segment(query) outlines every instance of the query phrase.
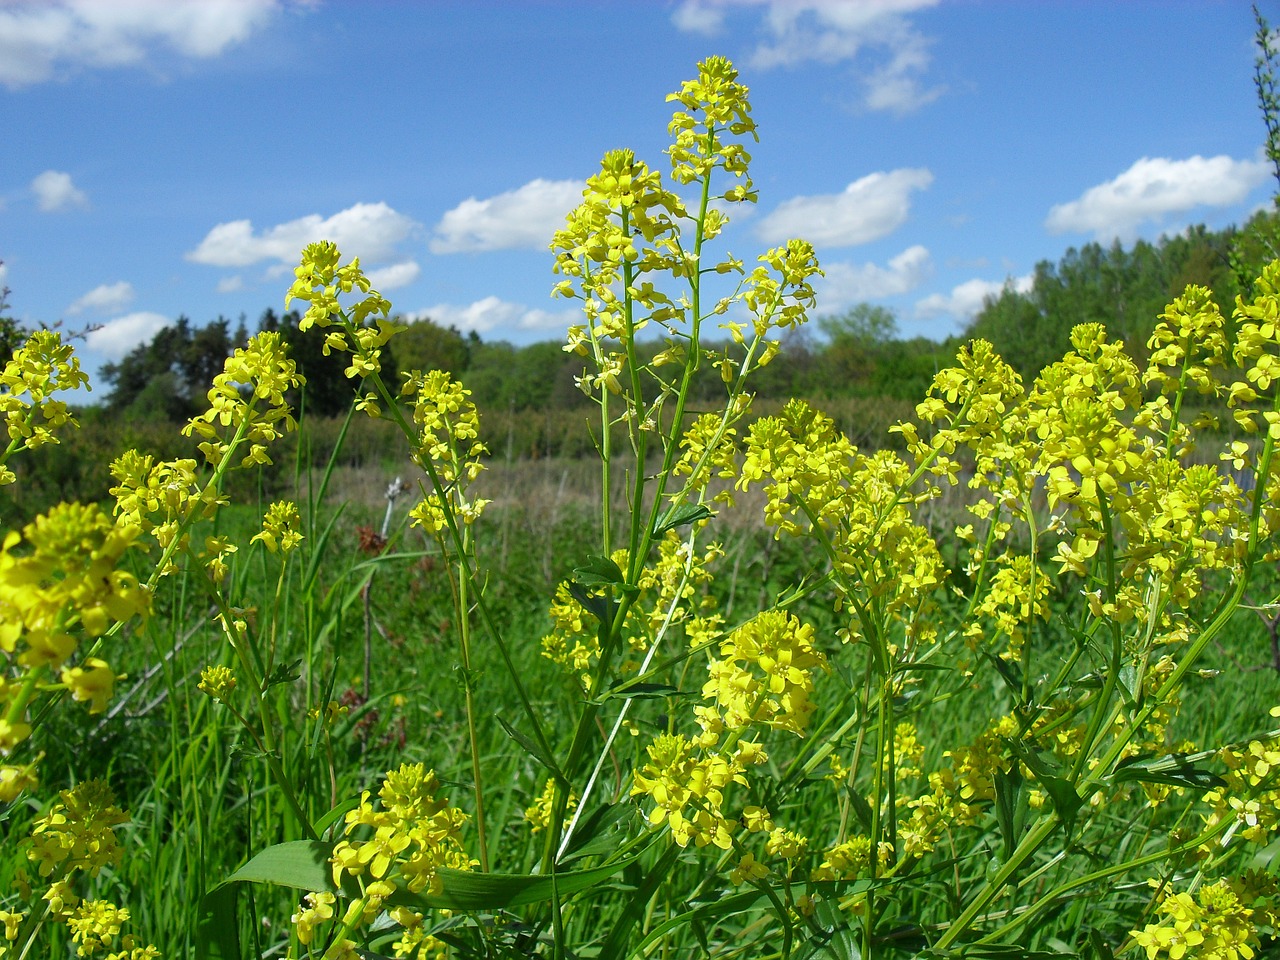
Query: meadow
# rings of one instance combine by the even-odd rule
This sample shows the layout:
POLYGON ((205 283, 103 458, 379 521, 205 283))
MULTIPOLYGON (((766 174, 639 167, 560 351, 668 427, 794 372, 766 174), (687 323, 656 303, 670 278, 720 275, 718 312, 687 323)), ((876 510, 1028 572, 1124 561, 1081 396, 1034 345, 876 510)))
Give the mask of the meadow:
POLYGON ((296 419, 286 399, 299 377, 277 333, 264 330, 235 352, 181 438, 139 437, 149 452, 106 450, 82 459, 71 503, 39 467, 75 425, 65 400, 83 379, 69 346, 52 330, 33 334, 0 377, 10 442, 3 459, 12 515, 39 511, 0 552, 0 957, 861 958, 1245 958, 1280 955, 1280 677, 1273 650, 1279 616, 1280 262, 1268 265, 1226 318, 1206 288, 1188 287, 1162 314, 1140 364, 1097 323, 1077 326, 1066 355, 1026 382, 981 339, 966 343, 917 405, 850 404, 834 418, 803 399, 756 406, 750 383, 813 307, 814 248, 798 239, 742 262, 714 244, 736 205, 755 201, 747 148, 755 132, 746 90, 729 62, 712 57, 675 94, 666 175, 624 150, 609 152, 552 246, 559 293, 584 309, 566 338, 592 406, 574 446, 535 413, 481 418, 463 384, 436 370, 384 381, 379 356, 397 332, 388 302, 331 242, 307 246, 286 299, 307 305, 304 327, 346 358, 359 397, 345 420, 296 419), (714 404, 691 399, 691 384, 718 369, 724 395, 714 404))

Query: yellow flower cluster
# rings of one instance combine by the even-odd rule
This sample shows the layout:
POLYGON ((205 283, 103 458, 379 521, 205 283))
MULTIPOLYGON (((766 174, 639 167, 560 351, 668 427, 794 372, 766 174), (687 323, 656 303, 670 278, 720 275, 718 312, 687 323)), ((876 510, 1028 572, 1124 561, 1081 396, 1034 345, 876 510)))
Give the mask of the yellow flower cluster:
MULTIPOLYGON (((323 240, 303 248, 300 265, 295 270, 295 280, 285 298, 285 307, 294 299, 308 302, 309 306, 298 327, 303 333, 314 326, 326 331, 323 353, 326 357, 334 350, 351 353, 351 362, 344 374, 349 378, 366 378, 381 371, 380 355, 382 348, 396 332, 403 330, 404 326, 390 319, 391 303, 375 291, 360 267, 358 257, 345 266, 339 266, 341 255, 335 243, 323 240), (365 295, 347 309, 340 303, 340 296, 354 291, 365 295)), ((369 390, 358 402, 358 407, 374 416, 381 414, 376 390, 369 390)))
MULTIPOLYGON (((211 519, 224 501, 212 485, 203 484, 196 471, 196 462, 190 458, 156 462, 152 456, 129 450, 119 457, 110 465, 110 472, 118 483, 109 490, 116 499, 115 512, 119 521, 136 525, 143 533, 152 534, 163 551, 185 549, 188 543, 187 527, 196 519, 211 519)), ((163 572, 171 572, 171 566, 163 572)))
POLYGON ((718 659, 712 659, 708 666, 709 679, 702 688, 703 697, 713 701, 714 706, 695 708, 703 732, 697 743, 703 746, 714 746, 724 729, 741 730, 753 723, 761 723, 803 736, 814 707, 810 699, 813 688, 813 672, 827 669, 826 657, 814 645, 814 632, 812 626, 783 611, 774 610, 761 613, 732 632, 720 647, 718 659))
POLYGON ((6 364, 0 376, 0 413, 4 418, 9 439, 8 447, 0 455, 0 485, 14 482, 16 476, 4 464, 13 452, 58 442, 54 431, 66 425, 78 426, 64 401, 52 398, 54 393, 88 387, 88 378, 82 371, 71 345, 62 342, 61 333, 43 329, 34 333, 6 364))
POLYGON ((245 441, 250 447, 238 466, 264 465, 272 462, 266 451, 268 443, 295 429, 296 424, 284 393, 303 384, 305 379, 296 371, 296 363, 288 358, 286 345, 278 331, 263 331, 252 337, 245 348, 237 348, 224 364, 224 371, 216 376, 208 393, 209 409, 191 419, 182 433, 202 437, 198 445, 210 466, 217 468, 234 447, 245 441))
MULTIPOLYGON (((554 778, 548 778, 541 792, 531 805, 524 810, 524 818, 530 824, 531 832, 535 834, 549 827, 554 800, 555 782, 554 778)), ((570 792, 567 800, 566 811, 566 816, 570 816, 577 807, 578 797, 576 793, 570 792)))
POLYGON ((672 177, 676 182, 685 184, 704 179, 717 167, 742 180, 740 184, 719 197, 732 202, 754 201, 757 195, 746 172, 751 158, 739 143, 724 142, 721 135, 726 131, 734 137, 750 135, 757 141, 756 126, 752 119, 747 87, 738 82, 738 72, 725 57, 712 56, 698 64, 698 78, 684 82, 680 91, 668 95, 667 102, 678 102, 684 109, 675 111, 668 130, 674 136, 673 145, 668 150, 672 165, 672 177))
MULTIPOLYGON (((834 568, 842 601, 856 610, 873 601, 885 622, 900 623, 909 647, 932 641, 936 635, 931 597, 947 573, 931 533, 914 519, 910 507, 931 497, 936 491, 913 494, 905 489, 910 474, 906 464, 892 451, 879 451, 869 456, 860 454, 832 420, 799 400, 790 400, 778 416, 760 418, 749 428, 739 486, 762 485, 766 496, 765 520, 776 529, 776 536, 812 534, 824 546, 834 568)), ((861 639, 861 628, 855 623, 850 630, 850 639, 861 639)))
MULTIPOLYGON (((94 656, 71 662, 81 638, 98 638, 114 625, 150 612, 150 594, 124 567, 126 554, 135 544, 139 528, 123 522, 113 522, 99 506, 66 503, 56 506, 19 532, 8 532, 0 549, 0 698, 0 758, 9 756, 30 735, 29 706, 46 671, 57 674, 57 684, 96 713, 104 711, 113 689, 116 676, 105 661, 94 656)), ((35 785, 35 763, 22 766, 0 765, 0 800, 12 801, 22 789, 35 785)))
POLYGON ((654 827, 665 823, 670 827, 673 839, 682 847, 692 842, 699 848, 712 844, 722 849, 730 849, 737 820, 727 818, 724 812, 724 792, 733 783, 746 785, 745 769, 749 766, 765 762, 767 758, 759 744, 754 742, 740 743, 729 757, 718 753, 698 755, 697 745, 681 734, 661 734, 646 749, 650 761, 635 773, 631 795, 647 795, 656 805, 647 817, 654 827))
POLYGON ((298 530, 301 520, 297 505, 291 501, 279 501, 270 505, 264 518, 261 532, 252 537, 251 542, 261 542, 272 553, 281 552, 287 554, 297 547, 304 537, 298 530))
MULTIPOLYGON (((331 865, 335 886, 341 887, 344 876, 357 879, 363 896, 349 906, 344 923, 371 923, 381 912, 386 899, 400 884, 412 892, 439 893, 442 884, 436 872, 441 868, 468 870, 476 863, 467 856, 461 841, 461 831, 469 817, 435 795, 441 786, 433 771, 424 770, 423 764, 404 764, 397 770, 387 772, 376 805, 366 790, 359 805, 345 816, 345 838, 337 843, 332 852, 331 865)), ((300 939, 308 944, 317 924, 333 917, 333 900, 323 893, 310 897, 311 907, 296 914, 294 920, 300 939)))
POLYGON ((227 702, 236 685, 236 677, 230 668, 220 665, 209 665, 202 669, 198 689, 216 701, 227 702))
MULTIPOLYGON (((650 649, 659 630, 683 630, 685 642, 691 646, 704 642, 719 632, 722 620, 714 610, 714 601, 704 590, 713 577, 710 568, 723 554, 722 548, 714 542, 698 553, 672 529, 658 542, 658 556, 653 565, 644 569, 639 579, 637 597, 628 610, 621 632, 632 651, 642 655, 650 649)), ((550 606, 552 629, 541 641, 543 655, 578 677, 584 686, 589 685, 590 672, 599 655, 598 624, 571 592, 567 582, 561 582, 550 606)), ((625 548, 614 551, 611 559, 622 571, 628 567, 628 556, 625 548)), ((623 670, 635 669, 634 660, 621 664, 623 670)))
POLYGON ((479 419, 469 391, 446 372, 437 370, 424 374, 415 371, 407 375, 400 394, 415 397, 413 418, 420 431, 412 457, 415 463, 425 467, 430 464, 443 489, 430 491, 410 512, 413 521, 437 536, 448 529, 446 513, 464 525, 470 525, 478 518, 490 501, 466 496, 465 489, 483 470, 482 457, 489 452, 479 438, 479 419))
POLYGON ((1204 799, 1210 806, 1211 812, 1206 818, 1206 826, 1212 826, 1225 821, 1234 821, 1240 836, 1252 843, 1266 847, 1280 832, 1280 739, 1251 740, 1244 748, 1225 747, 1219 751, 1219 757, 1227 768, 1226 785, 1205 793, 1204 799))
POLYGON ((858 836, 833 847, 824 853, 821 865, 812 871, 811 876, 812 881, 829 881, 853 879, 868 874, 871 864, 872 845, 870 839, 864 836, 858 836))
POLYGON ((1158 923, 1146 925, 1143 930, 1130 932, 1135 943, 1145 950, 1148 960, 1167 957, 1171 960, 1251 960, 1259 941, 1252 920, 1253 910, 1242 903, 1237 893, 1227 881, 1220 881, 1200 887, 1194 897, 1188 892, 1168 893, 1157 908, 1162 917, 1158 923))
MULTIPOLYGON (((1031 557, 1024 553, 1009 553, 999 559, 999 568, 991 580, 990 588, 977 608, 977 613, 991 621, 995 635, 1002 635, 1008 638, 1007 657, 1014 660, 1019 659, 1027 626, 1037 619, 1048 619, 1049 576, 1035 566, 1031 557)), ((965 631, 974 642, 985 633, 975 621, 965 631)))
POLYGON ((35 887, 24 869, 14 875, 16 892, 35 910, 0 910, 0 958, 25 956, 41 926, 49 918, 66 924, 79 957, 98 957, 104 960, 153 960, 161 955, 156 949, 122 930, 130 918, 129 911, 103 899, 84 900, 74 891, 78 875, 97 876, 103 868, 119 864, 122 853, 114 829, 128 820, 105 781, 89 780, 60 793, 60 801, 35 821, 30 837, 24 841, 27 859, 36 865, 44 888, 35 887), (19 949, 20 939, 27 945, 19 949))

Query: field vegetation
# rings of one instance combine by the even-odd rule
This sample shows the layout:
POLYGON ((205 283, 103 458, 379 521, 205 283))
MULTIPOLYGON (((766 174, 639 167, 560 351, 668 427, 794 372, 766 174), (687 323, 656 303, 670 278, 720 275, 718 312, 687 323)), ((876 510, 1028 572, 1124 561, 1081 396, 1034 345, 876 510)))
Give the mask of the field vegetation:
POLYGON ((1280 275, 1265 214, 1237 234, 1076 253, 987 305, 969 337, 945 344, 896 340, 892 315, 864 306, 803 335, 820 263, 802 238, 740 261, 715 242, 737 206, 757 199, 748 168, 755 131, 747 90, 728 60, 711 57, 676 92, 665 173, 625 150, 610 151, 554 239, 555 293, 583 308, 564 345, 517 350, 420 323, 405 329, 358 265, 325 241, 307 246, 283 305, 253 333, 179 324, 108 372, 112 390, 101 412, 66 406, 85 378, 57 331, 22 337, 0 380, 10 442, 1 459, 6 535, 0 564, 0 957, 841 958, 1245 958, 1280 955, 1280 505, 1280 275), (1101 321, 1108 264, 1149 284, 1111 330, 1101 321))

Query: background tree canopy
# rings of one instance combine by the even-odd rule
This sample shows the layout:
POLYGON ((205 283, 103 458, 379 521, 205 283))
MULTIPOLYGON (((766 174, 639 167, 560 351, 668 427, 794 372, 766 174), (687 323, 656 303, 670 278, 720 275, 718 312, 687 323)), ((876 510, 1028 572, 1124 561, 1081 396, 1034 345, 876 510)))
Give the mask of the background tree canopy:
MULTIPOLYGON (((1020 292, 1010 284, 986 303, 959 337, 902 339, 897 316, 885 307, 862 302, 839 314, 819 316, 810 328, 790 332, 777 359, 756 380, 758 397, 883 398, 905 401, 922 397, 936 371, 950 364, 962 339, 985 337, 1026 378, 1069 350, 1069 331, 1080 322, 1101 322, 1139 358, 1163 308, 1190 283, 1208 286, 1226 315, 1275 250, 1280 221, 1274 211, 1259 211, 1242 227, 1213 231, 1199 225, 1153 243, 1141 240, 1131 246, 1090 244, 1068 250, 1057 263, 1043 261, 1036 266, 1029 289, 1020 292)), ((556 340, 517 346, 419 318, 393 340, 383 362, 391 380, 398 371, 441 369, 465 381, 480 408, 493 411, 576 410, 588 403, 575 385, 583 363, 556 340)), ((134 419, 182 421, 203 409, 205 391, 226 357, 249 336, 243 318, 233 332, 225 317, 198 328, 184 315, 102 372, 107 385, 106 408, 134 419)), ((345 355, 323 353, 323 338, 298 334, 298 312, 279 314, 269 308, 260 317, 257 329, 280 330, 308 383, 293 401, 315 415, 338 415, 346 410, 353 392, 345 355)), ((706 364, 693 396, 711 400, 722 388, 714 364, 706 364)), ((3 302, 0 298, 0 338, 5 335, 3 302)), ((733 351, 732 345, 721 344, 714 349, 733 351)))

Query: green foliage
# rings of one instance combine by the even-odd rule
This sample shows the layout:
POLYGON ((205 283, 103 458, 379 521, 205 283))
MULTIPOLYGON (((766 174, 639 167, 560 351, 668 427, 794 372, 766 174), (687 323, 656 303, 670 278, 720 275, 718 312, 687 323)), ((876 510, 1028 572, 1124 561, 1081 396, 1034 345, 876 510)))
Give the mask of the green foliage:
POLYGON ((229 321, 222 317, 204 327, 193 327, 188 317, 180 316, 173 324, 163 328, 147 343, 137 346, 118 362, 106 364, 102 369, 102 378, 111 388, 105 399, 106 407, 115 414, 124 414, 129 420, 183 422, 201 409, 208 386, 236 345, 248 338, 242 326, 232 335, 229 321))
POLYGON ((1217 233, 1200 226, 1176 236, 1164 236, 1155 244, 1140 240, 1127 250, 1117 241, 1107 248, 1095 242, 1067 252, 1056 265, 1043 260, 1036 266, 1029 291, 1020 292, 1009 286, 985 305, 966 329, 966 336, 990 341, 1002 356, 1025 377, 1030 377, 1068 350, 1071 329, 1082 323, 1102 323, 1118 339, 1123 339, 1138 360, 1164 306, 1189 284, 1208 286, 1220 308, 1229 311, 1239 290, 1228 258, 1237 232, 1232 228, 1217 233))
MULTIPOLYGON (((24 955, 178 956, 521 958, 536 957, 986 958, 1143 955, 1153 960, 1225 960, 1274 952, 1280 920, 1280 710, 1276 674, 1240 668, 1266 630, 1246 601, 1269 615, 1278 602, 1280 381, 1280 261, 1267 266, 1227 323, 1207 286, 1190 286, 1148 319, 1114 301, 1136 275, 1156 281, 1209 269, 1213 259, 1087 248, 1045 274, 1030 308, 1114 310, 1149 354, 1136 358, 1094 318, 1075 325, 1052 363, 1025 379, 984 339, 960 344, 914 404, 862 396, 892 363, 933 361, 928 345, 894 340, 891 314, 865 306, 822 324, 830 345, 805 371, 821 381, 828 355, 852 384, 831 415, 795 397, 772 403, 754 393, 799 337, 820 267, 809 244, 793 239, 747 263, 712 251, 729 215, 756 197, 747 149, 756 132, 746 91, 729 61, 711 57, 676 93, 666 176, 623 149, 608 153, 554 242, 558 294, 582 303, 565 351, 467 343, 466 366, 507 408, 497 434, 466 387, 445 369, 394 375, 392 306, 330 242, 308 245, 287 298, 306 302, 227 356, 189 427, 199 456, 128 450, 110 464, 109 507, 59 504, 0 546, 0 949, 24 955), (486 457, 571 385, 594 460, 486 457), (349 417, 294 427, 301 368, 290 343, 323 381, 322 360, 339 357, 349 417), (1245 440, 1226 439, 1186 405, 1199 395, 1229 411, 1245 440), (269 476, 294 498, 269 504, 251 492, 269 476), (869 450, 852 439, 889 429, 889 442, 869 450)), ((54 337, 4 397, 15 423, 46 447, 73 421, 48 393, 77 379, 54 337)), ((139 382, 187 375, 182 364, 157 367, 139 382)), ((313 409, 339 402, 337 390, 303 397, 313 409)))

